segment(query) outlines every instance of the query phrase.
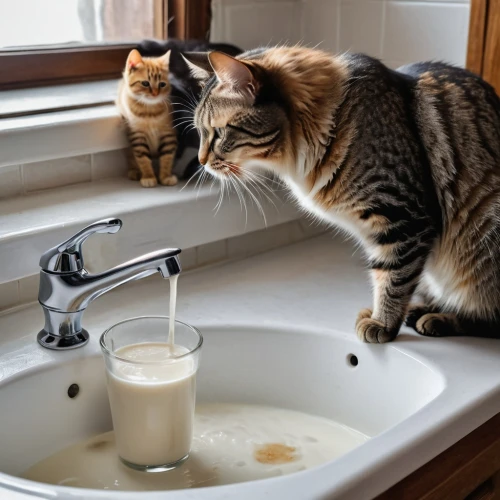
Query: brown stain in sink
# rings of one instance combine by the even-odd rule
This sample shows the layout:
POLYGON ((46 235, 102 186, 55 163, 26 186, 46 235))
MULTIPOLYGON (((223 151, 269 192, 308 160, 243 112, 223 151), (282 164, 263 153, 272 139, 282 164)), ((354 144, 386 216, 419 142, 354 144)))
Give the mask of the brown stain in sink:
POLYGON ((267 443, 260 446, 255 450, 254 456, 257 461, 264 464, 283 464, 292 462, 298 459, 299 456, 295 447, 288 446, 278 443, 267 443))

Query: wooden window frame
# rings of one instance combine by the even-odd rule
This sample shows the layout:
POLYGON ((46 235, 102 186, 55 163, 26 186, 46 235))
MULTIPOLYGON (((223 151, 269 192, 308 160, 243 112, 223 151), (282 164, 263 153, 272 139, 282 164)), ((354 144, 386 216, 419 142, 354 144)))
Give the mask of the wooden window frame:
POLYGON ((471 0, 471 11, 470 15, 467 60, 466 65, 468 69, 481 76, 495 88, 498 94, 500 91, 500 74, 498 70, 500 63, 500 0, 471 0))
MULTIPOLYGON (((38 47, 33 49, 0 51, 0 90, 35 87, 39 86, 119 78, 123 69, 124 62, 129 52, 136 44, 122 44, 90 45, 69 48, 62 46, 38 47)), ((169 37, 182 39, 193 38, 204 39, 208 37, 211 18, 211 0, 157 0, 155 7, 155 37, 162 39, 169 37)))
POLYGON ((168 15, 168 36, 180 39, 193 39, 208 40, 210 31, 211 17, 211 0, 168 0, 168 5, 167 9, 168 15))

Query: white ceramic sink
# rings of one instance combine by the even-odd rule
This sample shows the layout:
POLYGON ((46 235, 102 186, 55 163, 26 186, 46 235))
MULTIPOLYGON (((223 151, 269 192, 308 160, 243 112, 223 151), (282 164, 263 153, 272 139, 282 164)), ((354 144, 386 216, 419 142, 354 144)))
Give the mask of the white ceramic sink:
POLYGON ((0 499, 14 499, 13 492, 51 499, 113 498, 118 500, 265 499, 309 500, 324 499, 361 500, 374 498, 500 411, 500 341, 477 339, 428 339, 404 330, 395 343, 378 346, 359 343, 352 327, 357 311, 370 303, 370 292, 363 267, 352 258, 352 248, 324 237, 242 261, 185 274, 179 282, 178 318, 199 327, 205 338, 201 367, 198 378, 199 401, 255 403, 294 409, 330 418, 372 437, 368 441, 337 459, 316 468, 281 477, 219 487, 148 493, 94 491, 44 485, 15 477, 31 465, 70 444, 110 429, 111 424, 98 339, 104 329, 126 317, 167 313, 168 286, 160 279, 150 279, 126 286, 97 300, 88 310, 84 320, 92 338, 86 347, 63 353, 45 350, 36 343, 36 334, 44 322, 39 305, 0 317, 0 499), (80 394, 71 400, 66 393, 72 383, 80 385, 80 394), (348 356, 355 355, 359 365, 352 367, 348 356))
MULTIPOLYGON (((384 351, 370 349, 358 343, 355 338, 332 332, 318 332, 289 329, 245 328, 235 326, 213 327, 204 327, 205 344, 199 378, 198 398, 200 402, 216 402, 262 404, 297 410, 333 419, 370 436, 376 436, 393 427, 417 412, 436 397, 445 387, 444 378, 432 365, 393 349, 384 351), (358 365, 353 367, 352 355, 357 357, 358 365)), ((82 357, 83 350, 73 354, 59 353, 61 363, 42 367, 17 377, 8 378, 0 384, 0 406, 2 410, 0 470, 6 474, 19 475, 34 463, 75 442, 112 429, 106 392, 103 363, 100 354, 82 357), (78 384, 80 392, 76 398, 70 399, 67 393, 70 384, 78 384)), ((249 483, 227 487, 206 488, 205 493, 211 498, 223 498, 225 488, 233 490, 234 498, 256 498, 257 490, 252 494, 253 485, 249 483)), ((272 498, 280 498, 291 478, 285 477, 277 481, 259 481, 272 498)), ((38 491, 55 490, 64 498, 65 490, 73 498, 89 498, 89 492, 85 490, 37 486, 38 491)), ((95 492, 97 498, 121 498, 117 492, 95 492)), ((168 493, 168 498, 188 498, 191 492, 168 493)), ((318 470, 299 473, 303 482, 311 474, 311 483, 318 470)), ((335 461, 325 466, 325 471, 335 476, 335 461)), ((19 481, 19 487, 30 489, 30 481, 19 481)), ((141 498, 158 497, 155 493, 141 493, 141 498)), ((316 493, 328 493, 321 486, 316 493)))

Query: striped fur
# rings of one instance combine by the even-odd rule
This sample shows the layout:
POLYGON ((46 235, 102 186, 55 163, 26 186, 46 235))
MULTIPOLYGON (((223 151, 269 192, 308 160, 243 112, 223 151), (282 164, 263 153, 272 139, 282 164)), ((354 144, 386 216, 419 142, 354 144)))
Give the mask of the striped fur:
POLYGON ((169 52, 158 58, 142 58, 137 50, 132 50, 128 58, 119 89, 117 104, 125 124, 130 145, 129 154, 129 178, 133 180, 140 180, 142 187, 155 187, 158 182, 153 166, 153 158, 158 158, 159 167, 158 178, 162 185, 177 185, 177 177, 172 172, 177 146, 177 137, 172 124, 172 111, 169 99, 170 87, 168 76, 169 52))
POLYGON ((373 309, 361 311, 355 327, 360 338, 368 342, 388 342, 396 337, 406 316, 408 324, 422 334, 431 336, 460 335, 500 337, 500 100, 489 85, 468 71, 439 63, 419 63, 391 71, 379 61, 363 55, 334 56, 314 49, 281 47, 247 52, 236 60, 212 53, 204 56, 207 63, 193 62, 206 83, 194 119, 201 136, 199 159, 214 176, 237 175, 244 180, 249 170, 263 167, 282 177, 303 207, 312 214, 347 231, 362 244, 370 267, 374 291, 373 309), (426 303, 410 308, 410 302, 416 290, 426 297, 426 303))

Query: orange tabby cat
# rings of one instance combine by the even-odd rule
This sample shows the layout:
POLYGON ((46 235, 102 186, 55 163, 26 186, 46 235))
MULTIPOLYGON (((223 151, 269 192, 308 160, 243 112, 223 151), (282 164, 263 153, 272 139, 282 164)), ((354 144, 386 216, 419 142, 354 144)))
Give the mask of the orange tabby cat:
POLYGON ((169 99, 170 89, 168 74, 170 51, 158 58, 142 58, 139 52, 135 49, 130 52, 119 88, 117 104, 126 126, 130 144, 129 159, 129 178, 133 180, 140 180, 142 187, 154 187, 158 183, 153 167, 152 158, 158 158, 159 164, 158 180, 164 185, 176 185, 177 177, 171 173, 177 147, 177 137, 172 125, 172 112, 169 99))

